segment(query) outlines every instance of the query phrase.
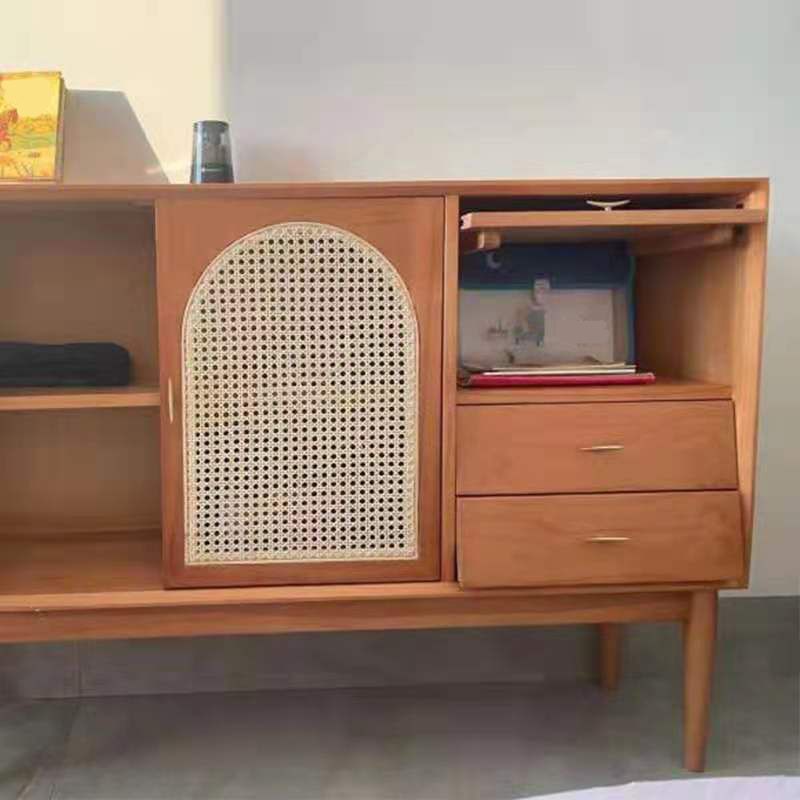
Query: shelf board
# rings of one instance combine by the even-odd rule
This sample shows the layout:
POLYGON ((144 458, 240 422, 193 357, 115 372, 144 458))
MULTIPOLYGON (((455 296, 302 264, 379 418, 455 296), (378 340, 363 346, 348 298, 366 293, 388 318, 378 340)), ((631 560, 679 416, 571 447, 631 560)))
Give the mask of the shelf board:
POLYGON ((86 533, 63 532, 43 534, 30 533, 0 535, 0 601, 9 595, 19 595, 123 592, 135 590, 161 590, 163 586, 161 574, 161 538, 159 530, 136 530, 132 531, 106 531, 86 533))
POLYGON ((762 209, 738 209, 687 209, 591 211, 518 211, 476 212, 465 214, 461 222, 462 245, 465 250, 490 249, 506 243, 532 243, 578 241, 619 240, 637 241, 691 230, 695 232, 708 232, 719 226, 736 226, 762 223, 766 221, 766 211, 762 209))
POLYGON ((160 404, 159 388, 155 386, 127 386, 123 387, 89 387, 71 388, 51 387, 33 388, 25 387, 0 389, 0 411, 39 411, 73 409, 154 407, 160 404))
POLYGON ((0 185, 0 212, 20 203, 73 205, 91 203, 143 204, 150 207, 158 200, 183 197, 216 198, 238 197, 245 198, 334 197, 380 197, 460 195, 472 197, 531 197, 574 196, 590 198, 666 195, 688 197, 714 195, 729 197, 743 195, 760 190, 768 185, 768 179, 761 177, 744 178, 622 179, 561 180, 557 179, 448 181, 273 183, 242 182, 234 184, 35 184, 27 183, 0 185))
POLYGON ((457 405, 487 405, 512 404, 657 401, 684 400, 726 400, 732 397, 731 386, 690 380, 657 377, 656 382, 651 384, 635 385, 536 387, 458 388, 456 395, 457 405))

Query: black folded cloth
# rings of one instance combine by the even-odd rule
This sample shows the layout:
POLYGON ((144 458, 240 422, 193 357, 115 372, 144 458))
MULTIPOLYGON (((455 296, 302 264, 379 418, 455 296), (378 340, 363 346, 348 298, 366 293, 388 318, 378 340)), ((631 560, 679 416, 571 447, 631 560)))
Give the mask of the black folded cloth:
POLYGON ((130 355, 125 348, 117 344, 101 342, 58 344, 37 344, 21 342, 0 342, 0 387, 89 386, 120 386, 130 384, 130 355))

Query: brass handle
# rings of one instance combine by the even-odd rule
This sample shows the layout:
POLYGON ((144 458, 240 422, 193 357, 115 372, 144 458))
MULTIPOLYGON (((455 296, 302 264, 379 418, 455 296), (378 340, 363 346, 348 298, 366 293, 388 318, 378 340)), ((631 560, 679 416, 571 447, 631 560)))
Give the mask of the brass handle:
POLYGON ((624 450, 624 446, 620 444, 608 444, 604 445, 597 445, 581 447, 579 449, 583 452, 594 452, 598 453, 607 452, 615 452, 624 450))
POLYGON ((585 541, 592 543, 620 543, 630 541, 631 537, 625 536, 600 535, 596 536, 590 537, 585 541))
POLYGON ((168 379, 167 391, 168 417, 170 424, 174 424, 174 400, 173 383, 171 378, 168 379))

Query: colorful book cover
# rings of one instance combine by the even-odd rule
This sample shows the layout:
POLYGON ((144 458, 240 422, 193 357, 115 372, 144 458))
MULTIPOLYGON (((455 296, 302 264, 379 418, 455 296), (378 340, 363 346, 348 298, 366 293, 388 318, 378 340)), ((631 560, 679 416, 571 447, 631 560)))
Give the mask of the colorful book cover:
POLYGON ((57 181, 61 178, 64 83, 60 72, 26 72, 0 74, 0 182, 57 181))

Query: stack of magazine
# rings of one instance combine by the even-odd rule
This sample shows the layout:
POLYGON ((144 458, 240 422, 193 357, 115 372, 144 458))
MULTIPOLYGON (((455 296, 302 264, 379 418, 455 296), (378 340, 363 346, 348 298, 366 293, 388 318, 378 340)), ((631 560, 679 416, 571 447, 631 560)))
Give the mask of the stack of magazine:
POLYGON ((654 382, 656 376, 651 372, 637 372, 637 365, 623 362, 603 363, 588 359, 579 363, 536 365, 515 364, 502 366, 484 367, 477 365, 463 365, 459 371, 459 382, 461 386, 476 387, 547 386, 634 384, 646 384, 654 382))
POLYGON ((624 241, 506 244, 495 250, 473 252, 461 257, 459 279, 459 335, 460 385, 484 387, 644 384, 655 381, 652 372, 637 372, 635 342, 634 297, 635 259, 624 241))

